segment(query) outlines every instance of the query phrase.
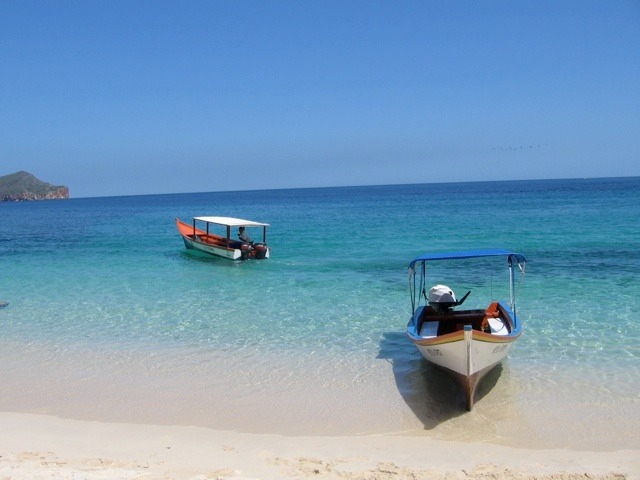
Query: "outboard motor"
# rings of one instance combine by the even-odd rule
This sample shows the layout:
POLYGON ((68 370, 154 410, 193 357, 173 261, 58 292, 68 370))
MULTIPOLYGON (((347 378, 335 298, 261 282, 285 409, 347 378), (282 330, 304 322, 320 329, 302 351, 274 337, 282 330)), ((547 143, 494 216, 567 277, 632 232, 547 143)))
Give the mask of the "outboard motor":
POLYGON ((251 254, 251 253, 253 249, 251 245, 247 243, 243 243, 241 246, 241 258, 242 260, 246 260, 250 258, 251 254))
POLYGON ((453 307, 457 305, 455 294, 451 288, 445 285, 435 285, 429 289, 428 300, 429 305, 435 310, 440 313, 450 312, 453 307))
POLYGON ((255 257, 257 259, 262 259, 266 258, 267 250, 267 248, 266 244, 262 243, 256 243, 255 245, 254 243, 255 257))
POLYGON ((451 288, 445 285, 436 285, 430 288, 427 300, 430 306, 439 313, 447 313, 452 311, 453 307, 461 305, 471 293, 469 290, 460 300, 456 300, 455 294, 451 288))

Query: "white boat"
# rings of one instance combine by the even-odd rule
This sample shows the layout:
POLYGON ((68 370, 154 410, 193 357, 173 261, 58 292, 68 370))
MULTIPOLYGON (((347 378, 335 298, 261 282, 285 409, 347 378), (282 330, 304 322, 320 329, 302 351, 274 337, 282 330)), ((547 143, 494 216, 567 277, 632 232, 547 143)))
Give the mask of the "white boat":
POLYGON ((267 228, 270 224, 230 217, 210 216, 200 216, 192 218, 192 224, 188 224, 176 218, 176 225, 187 249, 192 249, 209 254, 234 260, 261 259, 269 258, 270 250, 267 244, 267 228), (232 229, 238 229, 238 236, 248 228, 259 228, 262 233, 260 242, 256 242, 246 233, 237 240, 232 237, 232 229))
POLYGON ((409 270, 412 315, 407 327, 407 334, 426 360, 450 372, 462 385, 466 399, 466 410, 472 410, 477 385, 488 372, 505 358, 522 332, 522 327, 516 314, 515 299, 515 268, 523 275, 526 261, 524 255, 501 249, 426 254, 416 258, 410 263, 409 270), (503 256, 507 258, 509 302, 488 300, 486 308, 465 310, 457 309, 469 296, 469 291, 461 300, 456 300, 454 291, 445 285, 434 285, 427 293, 426 276, 428 262, 450 260, 458 260, 493 256, 503 256))

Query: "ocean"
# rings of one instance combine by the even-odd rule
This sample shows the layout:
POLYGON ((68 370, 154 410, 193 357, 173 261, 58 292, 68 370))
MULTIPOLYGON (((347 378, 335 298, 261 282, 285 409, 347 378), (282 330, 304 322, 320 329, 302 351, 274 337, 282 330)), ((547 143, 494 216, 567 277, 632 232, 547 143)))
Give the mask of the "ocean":
MULTIPOLYGON (((426 435, 446 440, 485 441, 532 448, 607 449, 640 448, 640 220, 640 178, 616 178, 428 184, 178 194, 76 199, 0 204, 0 300, 10 303, 0 311, 0 409, 98 421, 201 426, 222 430, 289 435, 426 435), (507 248, 525 255, 529 263, 516 300, 524 331, 506 361, 483 379, 473 411, 466 412, 462 392, 447 374, 425 362, 404 334, 411 311, 406 268, 413 258, 425 252, 491 247, 507 248), (173 221, 203 215, 233 216, 269 223, 270 260, 237 262, 200 255, 186 250, 173 221)), ((453 277, 450 284, 462 295, 453 277)))

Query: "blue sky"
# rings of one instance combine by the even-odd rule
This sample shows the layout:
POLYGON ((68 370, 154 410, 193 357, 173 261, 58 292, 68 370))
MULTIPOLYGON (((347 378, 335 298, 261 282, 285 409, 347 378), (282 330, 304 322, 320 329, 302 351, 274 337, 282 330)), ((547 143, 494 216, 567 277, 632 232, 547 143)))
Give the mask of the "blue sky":
POLYGON ((0 8, 0 176, 25 169, 46 182, 69 185, 72 197, 351 185, 640 175, 640 1, 631 1, 173 1, 56 1, 2 0, 0 8))

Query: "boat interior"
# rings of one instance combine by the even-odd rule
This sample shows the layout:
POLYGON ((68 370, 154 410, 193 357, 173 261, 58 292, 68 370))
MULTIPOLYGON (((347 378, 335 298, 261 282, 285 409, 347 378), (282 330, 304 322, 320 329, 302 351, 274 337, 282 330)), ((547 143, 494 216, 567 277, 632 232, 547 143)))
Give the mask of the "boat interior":
POLYGON ((475 330, 496 335, 508 335, 510 332, 509 322, 505 319, 505 315, 501 311, 498 302, 492 302, 487 309, 456 310, 450 310, 445 312, 439 311, 430 306, 425 306, 423 309, 419 319, 419 328, 420 336, 425 337, 433 337, 440 336, 456 332, 464 329, 464 324, 470 324, 473 330, 475 330))
POLYGON ((212 234, 203 234, 199 235, 196 235, 196 240, 197 240, 203 243, 221 247, 224 248, 238 249, 241 248, 242 242, 236 240, 230 239, 227 246, 227 239, 224 237, 212 234))

